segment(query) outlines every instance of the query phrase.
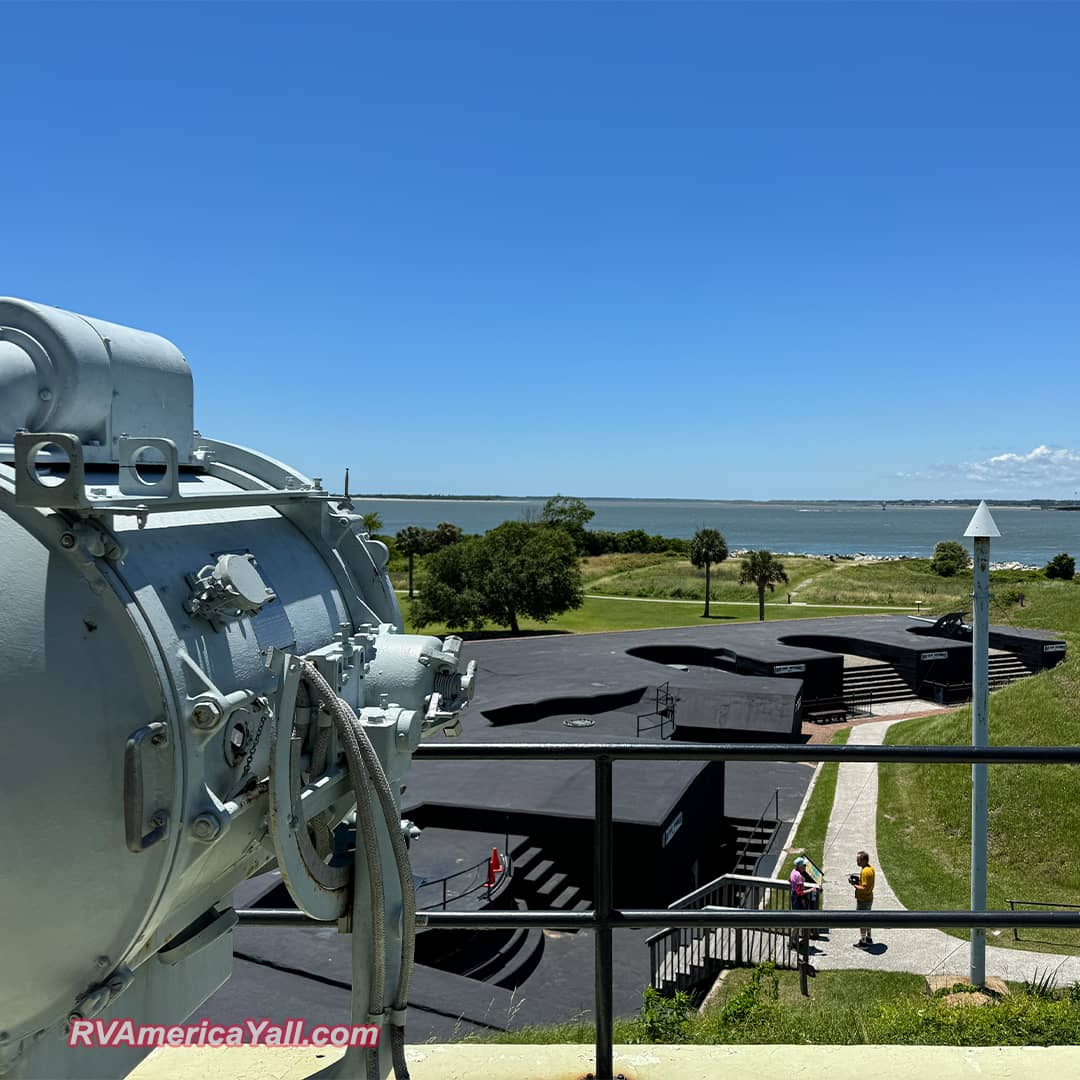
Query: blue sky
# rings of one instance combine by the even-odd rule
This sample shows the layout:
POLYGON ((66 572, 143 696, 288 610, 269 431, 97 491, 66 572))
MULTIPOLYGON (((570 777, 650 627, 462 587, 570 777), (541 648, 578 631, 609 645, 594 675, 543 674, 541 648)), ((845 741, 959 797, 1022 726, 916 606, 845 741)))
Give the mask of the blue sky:
POLYGON ((261 448, 335 484, 348 463, 360 491, 727 498, 1071 497, 1080 486, 1080 138, 1080 6, 1069 4, 427 4, 4 5, 1 291, 156 331, 177 341, 195 369, 197 425, 205 434, 261 448))

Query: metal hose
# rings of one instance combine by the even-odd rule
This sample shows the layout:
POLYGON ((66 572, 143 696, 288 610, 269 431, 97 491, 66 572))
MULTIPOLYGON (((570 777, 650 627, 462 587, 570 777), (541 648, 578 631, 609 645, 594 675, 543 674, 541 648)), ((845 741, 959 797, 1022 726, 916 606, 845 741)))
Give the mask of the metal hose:
MULTIPOLYGON (((380 803, 393 853, 402 895, 402 935, 401 962, 396 990, 391 1007, 395 1012, 403 1012, 407 1007, 408 989, 415 964, 415 926, 416 904, 415 891, 407 848, 401 828, 399 811, 383 767, 366 732, 353 711, 331 688, 314 667, 306 662, 305 667, 311 667, 314 677, 312 681, 324 705, 338 724, 339 716, 348 720, 347 727, 356 740, 364 769, 380 803)), ((405 1033, 403 1024, 390 1024, 390 1033, 394 1072, 398 1080, 410 1080, 405 1053, 405 1033)), ((375 1015, 382 1011, 380 998, 380 1009, 370 1009, 375 1015)), ((349 754, 350 772, 353 768, 353 758, 349 754)), ((384 973, 385 985, 385 957, 381 956, 384 973)), ((383 932, 383 949, 385 949, 385 937, 383 932)))
MULTIPOLYGON (((370 749, 370 741, 352 710, 334 691, 312 662, 304 661, 301 666, 301 676, 315 691, 321 703, 333 719, 347 759, 351 783, 357 806, 357 823, 363 844, 368 872, 369 892, 372 909, 372 962, 369 981, 369 1012, 378 1016, 384 1009, 386 974, 386 902, 378 838, 374 820, 370 773, 362 748, 365 742, 370 749)), ((375 1080, 378 1069, 377 1051, 369 1049, 366 1055, 367 1073, 375 1080)))

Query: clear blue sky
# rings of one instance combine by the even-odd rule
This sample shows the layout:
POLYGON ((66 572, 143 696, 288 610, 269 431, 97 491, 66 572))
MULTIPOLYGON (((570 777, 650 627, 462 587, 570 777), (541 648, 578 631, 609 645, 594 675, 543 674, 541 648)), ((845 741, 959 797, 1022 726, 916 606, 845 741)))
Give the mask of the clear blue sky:
POLYGON ((1 291, 157 331, 178 342, 195 369, 197 426, 207 434, 261 448, 335 484, 348 463, 360 491, 748 498, 1071 496, 1080 485, 1080 6, 1069 4, 602 4, 4 5, 1 291))

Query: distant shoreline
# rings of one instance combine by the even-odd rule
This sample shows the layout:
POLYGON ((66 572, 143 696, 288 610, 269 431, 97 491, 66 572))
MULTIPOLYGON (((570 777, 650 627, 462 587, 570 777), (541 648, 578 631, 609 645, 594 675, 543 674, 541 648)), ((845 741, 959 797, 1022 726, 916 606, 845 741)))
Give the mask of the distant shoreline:
MULTIPOLYGON (((671 505, 676 504, 699 504, 707 506, 790 508, 813 507, 840 507, 890 510, 895 509, 972 509, 978 506, 980 500, 883 500, 859 500, 760 500, 672 498, 601 497, 585 496, 581 499, 588 504, 601 503, 629 503, 671 505)), ((359 494, 352 493, 353 499, 401 502, 453 502, 510 503, 543 502, 552 496, 542 495, 472 495, 379 493, 359 494)), ((1050 500, 1000 500, 987 503, 991 509, 1080 511, 1080 505, 1050 500)))

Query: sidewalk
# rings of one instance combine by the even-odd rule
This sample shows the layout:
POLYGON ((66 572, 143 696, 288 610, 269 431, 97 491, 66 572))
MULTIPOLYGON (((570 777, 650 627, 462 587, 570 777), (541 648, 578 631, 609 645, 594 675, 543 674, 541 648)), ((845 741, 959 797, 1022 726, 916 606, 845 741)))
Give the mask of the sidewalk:
MULTIPOLYGON (((843 763, 839 767, 836 791, 824 846, 825 909, 853 909, 852 891, 846 883, 847 875, 855 870, 855 852, 865 849, 876 872, 874 909, 903 910, 880 864, 876 843, 876 817, 878 780, 877 763, 843 763)), ((905 930, 894 929, 875 934, 875 950, 856 949, 857 930, 832 930, 828 940, 814 942, 819 951, 811 954, 812 963, 819 969, 875 969, 923 974, 967 974, 969 969, 969 943, 936 930, 917 929, 905 930)), ((1080 957, 992 947, 988 937, 985 973, 1018 982, 1054 969, 1059 987, 1080 980, 1080 957)), ((882 745, 886 731, 898 718, 853 727, 848 745, 882 745)))

